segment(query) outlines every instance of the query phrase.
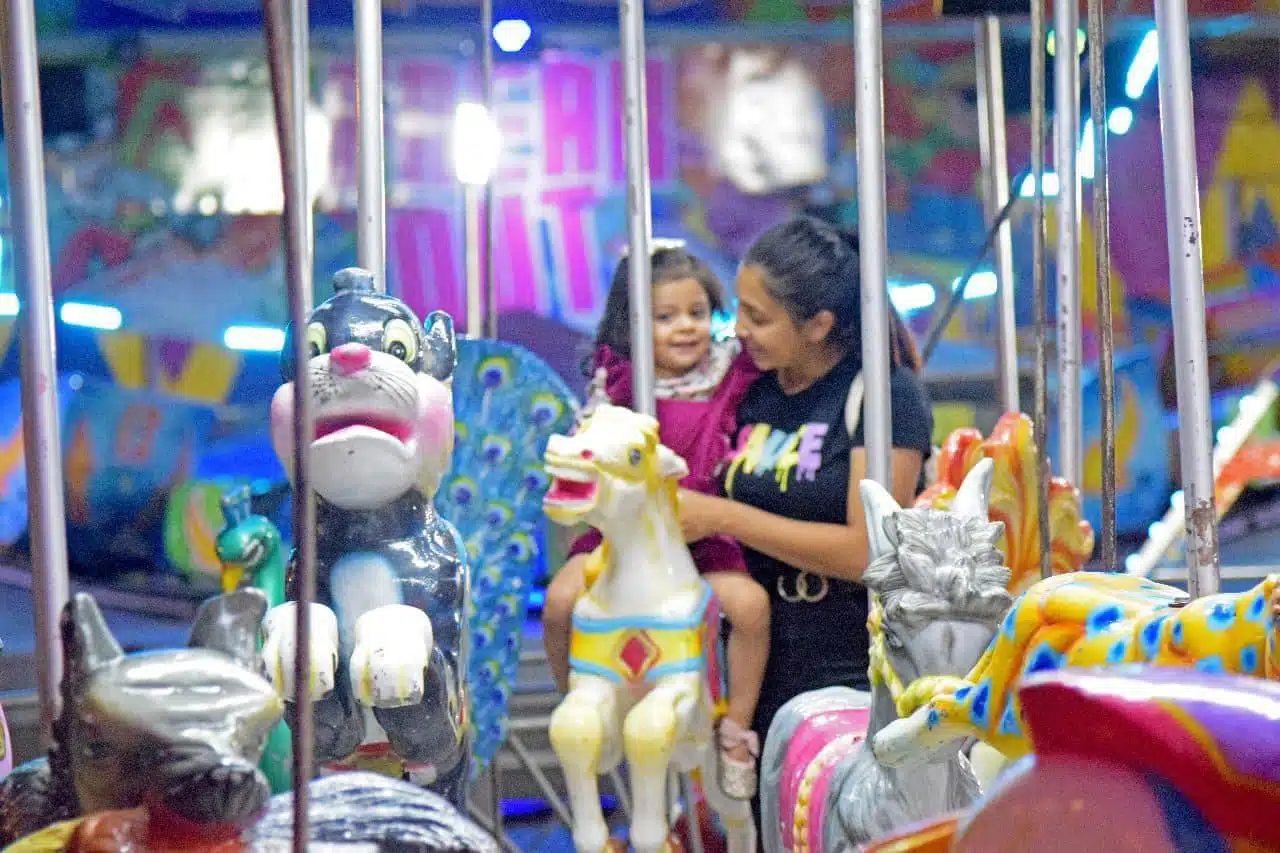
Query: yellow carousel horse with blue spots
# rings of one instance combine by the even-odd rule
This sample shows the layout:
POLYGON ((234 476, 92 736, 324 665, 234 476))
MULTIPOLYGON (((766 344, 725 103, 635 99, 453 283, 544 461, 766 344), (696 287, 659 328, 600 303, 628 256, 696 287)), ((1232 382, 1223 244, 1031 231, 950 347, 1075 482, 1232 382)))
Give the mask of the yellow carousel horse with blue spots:
POLYGON ((921 679, 909 686, 897 703, 901 718, 878 733, 872 745, 878 759, 891 766, 913 763, 962 738, 978 738, 1012 759, 1028 753, 1032 746, 1024 728, 1018 690, 1025 676, 1042 671, 1139 663, 1276 678, 1280 677, 1280 651, 1277 647, 1276 622, 1280 574, 1272 574, 1246 592, 1206 596, 1192 601, 1182 590, 1128 574, 1078 572, 1039 581, 1018 598, 1003 620, 1000 631, 972 671, 965 678, 941 677, 921 679))

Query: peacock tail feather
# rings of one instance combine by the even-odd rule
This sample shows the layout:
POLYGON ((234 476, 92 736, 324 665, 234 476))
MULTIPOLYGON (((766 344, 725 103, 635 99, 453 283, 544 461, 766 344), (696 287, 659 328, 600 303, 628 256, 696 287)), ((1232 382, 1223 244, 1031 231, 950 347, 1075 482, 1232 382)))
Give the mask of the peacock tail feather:
POLYGON ((475 773, 487 768, 505 738, 510 698, 515 682, 525 618, 540 559, 540 531, 543 523, 542 500, 550 481, 542 470, 542 457, 549 436, 570 431, 579 404, 567 385, 550 367, 524 348, 501 341, 460 339, 453 386, 456 425, 453 463, 436 496, 437 508, 458 530, 470 559, 472 584, 468 620, 472 630, 469 678, 475 773))

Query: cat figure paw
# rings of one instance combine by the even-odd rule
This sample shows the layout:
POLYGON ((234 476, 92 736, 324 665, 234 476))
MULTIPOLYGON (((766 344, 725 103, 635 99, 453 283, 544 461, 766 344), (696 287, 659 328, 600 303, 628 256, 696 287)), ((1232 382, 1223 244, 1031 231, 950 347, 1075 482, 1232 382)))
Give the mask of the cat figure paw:
POLYGON ((369 708, 401 708, 421 704, 425 694, 426 671, 434 645, 434 637, 429 617, 420 609, 406 605, 384 605, 362 615, 356 622, 354 648, 349 661, 349 673, 353 692, 357 702, 369 708))
MULTIPOLYGON (((263 622, 264 641, 262 653, 267 672, 278 692, 291 701, 295 695, 296 624, 297 614, 295 602, 288 602, 270 609, 263 622)), ((323 605, 311 603, 310 658, 308 694, 314 703, 334 690, 339 651, 339 636, 337 619, 333 611, 323 605)))

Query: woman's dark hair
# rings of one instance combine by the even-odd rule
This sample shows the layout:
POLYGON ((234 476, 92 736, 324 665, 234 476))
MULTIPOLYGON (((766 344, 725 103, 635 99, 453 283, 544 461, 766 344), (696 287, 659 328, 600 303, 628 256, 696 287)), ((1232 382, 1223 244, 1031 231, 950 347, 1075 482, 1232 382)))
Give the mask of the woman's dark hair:
MULTIPOLYGON (((679 246, 660 246, 651 252, 651 279, 653 287, 685 279, 693 279, 699 283, 707 295, 712 313, 722 311, 724 307, 723 285, 708 265, 679 246)), ((630 279, 629 257, 624 255, 615 269, 604 312, 598 327, 595 342, 595 347, 608 346, 621 358, 630 358, 631 352, 629 293, 630 279)), ((583 366, 589 376, 591 364, 589 358, 583 366)))
MULTIPOLYGON (((802 216, 770 228, 753 243, 743 260, 743 265, 759 266, 763 271, 766 290, 787 312, 797 325, 806 322, 824 310, 832 312, 835 320, 827 341, 848 353, 860 346, 862 318, 861 311, 860 248, 858 235, 813 217, 802 216)), ((923 368, 912 334, 890 302, 890 355, 894 366, 904 366, 918 373, 923 368)))

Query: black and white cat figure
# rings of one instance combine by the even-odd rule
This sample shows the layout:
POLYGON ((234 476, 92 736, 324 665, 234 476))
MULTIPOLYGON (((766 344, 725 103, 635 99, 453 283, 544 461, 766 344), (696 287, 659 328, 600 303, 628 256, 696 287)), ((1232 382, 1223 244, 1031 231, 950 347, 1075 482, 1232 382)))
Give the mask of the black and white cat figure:
MULTIPOLYGON (((431 788, 463 808, 470 758, 465 681, 469 635, 464 619, 470 579, 465 550, 455 528, 437 513, 431 500, 453 454, 454 424, 451 383, 457 354, 451 317, 434 311, 423 325, 403 301, 375 291, 373 275, 357 268, 337 272, 334 296, 314 309, 304 330, 290 329, 282 364, 284 383, 271 404, 271 433, 275 451, 292 477, 294 397, 293 334, 305 334, 310 344, 309 377, 315 425, 310 474, 316 497, 317 600, 312 605, 310 692, 314 702, 316 758, 324 771, 379 769, 431 788)), ((288 603, 272 609, 265 618, 263 652, 268 672, 286 700, 294 695, 296 579, 290 562, 288 603)))

